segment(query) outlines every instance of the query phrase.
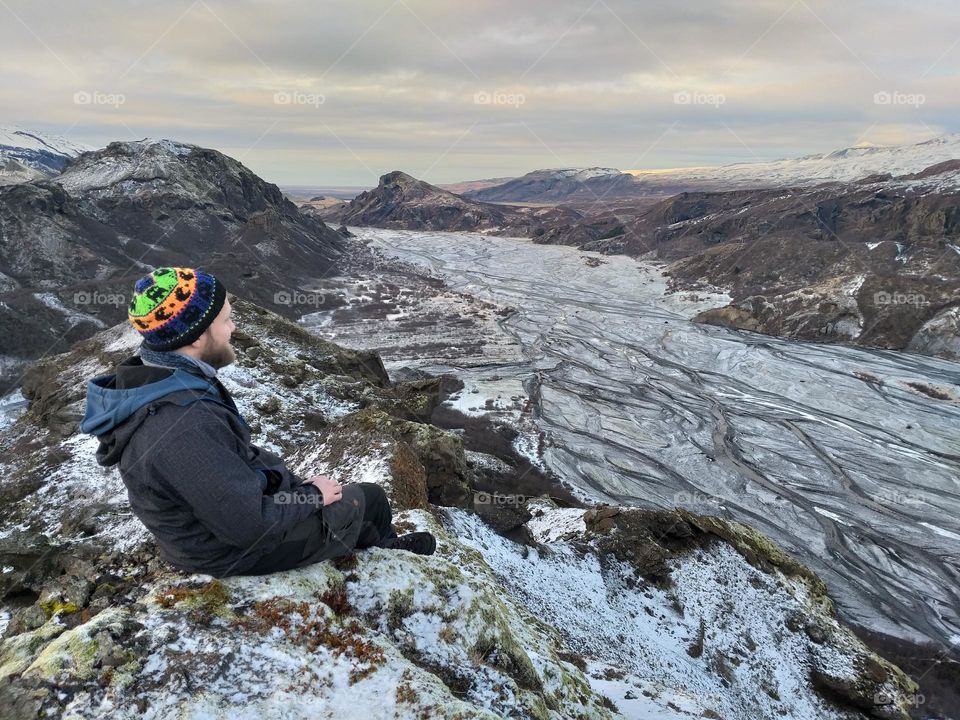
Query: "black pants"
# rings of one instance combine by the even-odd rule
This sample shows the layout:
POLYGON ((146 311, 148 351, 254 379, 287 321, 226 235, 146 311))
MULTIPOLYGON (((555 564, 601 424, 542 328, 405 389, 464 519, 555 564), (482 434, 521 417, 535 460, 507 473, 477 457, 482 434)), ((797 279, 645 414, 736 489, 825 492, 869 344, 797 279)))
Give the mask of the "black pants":
POLYGON ((343 486, 342 499, 330 505, 319 508, 317 512, 289 530, 275 549, 258 560, 254 566, 242 574, 257 575, 292 569, 349 554, 355 550, 381 545, 386 539, 398 537, 392 525, 392 512, 387 496, 381 487, 373 483, 349 483, 343 486))

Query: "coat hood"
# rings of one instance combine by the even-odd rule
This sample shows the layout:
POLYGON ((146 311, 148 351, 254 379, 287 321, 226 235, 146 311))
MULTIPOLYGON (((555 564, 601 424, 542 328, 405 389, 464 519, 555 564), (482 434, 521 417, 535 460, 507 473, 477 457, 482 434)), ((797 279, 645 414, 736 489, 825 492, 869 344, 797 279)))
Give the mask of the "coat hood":
POLYGON ((184 370, 144 366, 139 357, 134 356, 120 364, 116 373, 98 376, 88 381, 85 416, 80 425, 80 431, 99 437, 101 444, 97 452, 97 460, 102 465, 112 465, 117 463, 130 437, 139 426, 147 413, 140 413, 138 421, 129 421, 141 409, 175 392, 188 391, 207 393, 216 391, 208 379, 184 370))

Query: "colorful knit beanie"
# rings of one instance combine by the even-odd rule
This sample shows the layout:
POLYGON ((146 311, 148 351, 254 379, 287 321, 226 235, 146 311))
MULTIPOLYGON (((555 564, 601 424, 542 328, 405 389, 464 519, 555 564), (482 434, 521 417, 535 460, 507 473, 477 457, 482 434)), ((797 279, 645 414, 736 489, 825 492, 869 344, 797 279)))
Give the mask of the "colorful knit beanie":
POLYGON ((156 269, 137 281, 128 310, 129 320, 142 337, 144 347, 159 351, 172 350, 189 344, 198 339, 219 313, 223 306, 226 294, 224 286, 212 275, 189 268, 164 267, 156 269))

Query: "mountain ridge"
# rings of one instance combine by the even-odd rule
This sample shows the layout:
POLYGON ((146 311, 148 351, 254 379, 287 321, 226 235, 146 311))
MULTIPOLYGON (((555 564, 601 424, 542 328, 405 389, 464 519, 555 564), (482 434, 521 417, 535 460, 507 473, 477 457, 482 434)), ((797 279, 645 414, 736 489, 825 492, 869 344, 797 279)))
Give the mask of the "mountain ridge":
POLYGON ((324 224, 298 210, 275 185, 262 180, 239 162, 214 150, 172 141, 143 140, 110 143, 107 147, 68 159, 61 175, 0 187, 0 319, 8 331, 0 339, 3 379, 15 377, 17 369, 38 354, 59 349, 121 319, 126 313, 126 298, 135 279, 154 267, 170 265, 200 266, 221 276, 229 288, 246 291, 259 302, 273 305, 282 313, 292 317, 310 308, 276 302, 277 293, 287 295, 312 279, 331 273, 339 255, 341 236, 324 224))
POLYGON ((960 158, 960 133, 951 133, 913 144, 874 146, 854 146, 821 153, 766 161, 760 160, 722 165, 684 168, 608 170, 606 179, 581 178, 586 181, 579 184, 564 183, 564 172, 578 171, 550 169, 535 170, 500 184, 465 192, 465 198, 494 202, 589 202, 598 198, 605 200, 656 198, 687 191, 716 191, 728 189, 752 189, 768 187, 808 186, 826 182, 850 182, 877 173, 905 174, 920 171, 938 162, 960 158))

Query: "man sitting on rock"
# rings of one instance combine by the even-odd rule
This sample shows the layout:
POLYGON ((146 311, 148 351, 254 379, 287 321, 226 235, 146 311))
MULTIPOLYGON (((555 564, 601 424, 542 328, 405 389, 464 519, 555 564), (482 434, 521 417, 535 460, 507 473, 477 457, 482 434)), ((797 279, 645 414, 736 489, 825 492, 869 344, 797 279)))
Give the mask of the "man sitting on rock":
POLYGON ((114 373, 89 380, 86 411, 80 430, 98 436, 97 462, 104 466, 118 465, 132 509, 156 539, 162 558, 179 569, 213 575, 260 574, 295 568, 351 553, 354 549, 376 546, 432 555, 437 545, 431 533, 415 532, 398 537, 391 524, 392 512, 384 490, 374 483, 338 483, 326 475, 315 475, 305 482, 288 470, 279 457, 251 443, 249 427, 216 372, 235 361, 230 339, 235 327, 223 284, 213 275, 187 268, 159 268, 137 281, 127 315, 142 338, 140 353, 121 362, 114 373))

